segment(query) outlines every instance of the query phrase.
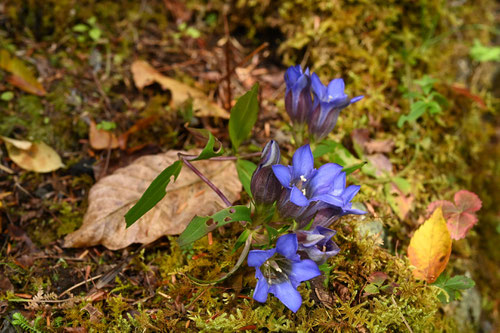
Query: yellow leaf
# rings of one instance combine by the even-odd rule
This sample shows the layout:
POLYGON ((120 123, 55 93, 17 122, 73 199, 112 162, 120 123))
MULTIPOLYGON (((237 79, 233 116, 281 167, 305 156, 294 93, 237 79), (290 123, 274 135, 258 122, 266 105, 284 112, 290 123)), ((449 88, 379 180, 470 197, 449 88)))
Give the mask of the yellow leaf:
POLYGON ((163 75, 154 69, 147 61, 137 60, 132 63, 131 69, 136 87, 140 90, 147 86, 156 82, 164 89, 172 91, 172 102, 174 106, 178 107, 185 103, 189 98, 193 98, 193 109, 197 117, 219 117, 229 119, 229 113, 208 99, 208 97, 201 91, 195 88, 193 88, 183 83, 163 75))
POLYGON ((42 173, 54 171, 64 166, 59 155, 49 146, 42 142, 33 142, 17 140, 1 136, 0 137, 4 142, 6 146, 8 154, 12 161, 22 168, 26 170, 42 173))
POLYGON ((13 85, 27 92, 40 96, 46 95, 46 92, 43 86, 37 79, 34 75, 29 67, 27 67, 23 61, 15 57, 11 56, 7 50, 0 50, 0 68, 4 69, 12 74, 11 76, 7 77, 7 81, 13 85))
POLYGON ((433 283, 443 271, 447 265, 451 252, 452 241, 445 220, 443 216, 441 206, 434 211, 430 218, 416 231, 411 239, 408 249, 408 256, 412 265, 416 267, 413 271, 414 278, 426 280, 429 283, 433 283))

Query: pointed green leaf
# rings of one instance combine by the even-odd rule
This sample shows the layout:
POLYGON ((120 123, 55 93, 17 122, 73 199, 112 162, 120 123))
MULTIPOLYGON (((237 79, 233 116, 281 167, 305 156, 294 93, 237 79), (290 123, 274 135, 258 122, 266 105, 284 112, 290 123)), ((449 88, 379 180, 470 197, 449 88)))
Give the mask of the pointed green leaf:
POLYGON ((211 133, 207 131, 208 135, 209 135, 207 144, 199 155, 194 161, 207 159, 218 156, 221 156, 224 152, 222 145, 219 140, 214 137, 211 133))
POLYGON ((363 167, 367 162, 361 162, 361 163, 353 165, 353 166, 343 168, 342 171, 346 173, 346 175, 348 175, 359 169, 363 167))
POLYGON ((253 173, 257 167, 257 165, 250 161, 241 159, 238 159, 236 165, 238 176, 245 190, 249 195, 251 197, 252 197, 251 188, 250 186, 251 180, 253 173))
POLYGON ((217 228, 232 222, 241 221, 251 222, 251 212, 248 207, 241 205, 239 206, 235 206, 224 209, 210 216, 195 216, 188 225, 184 231, 179 237, 177 241, 181 248, 184 248, 217 228))
POLYGON ((236 150, 240 145, 249 135, 257 119, 258 111, 258 84, 255 84, 250 91, 240 97, 233 108, 232 107, 229 123, 229 133, 232 144, 236 150))
POLYGON ((156 205, 166 194, 166 188, 170 182, 172 177, 176 180, 181 170, 183 165, 181 161, 176 161, 168 167, 157 176, 146 190, 139 200, 125 215, 127 229, 141 217, 156 205))

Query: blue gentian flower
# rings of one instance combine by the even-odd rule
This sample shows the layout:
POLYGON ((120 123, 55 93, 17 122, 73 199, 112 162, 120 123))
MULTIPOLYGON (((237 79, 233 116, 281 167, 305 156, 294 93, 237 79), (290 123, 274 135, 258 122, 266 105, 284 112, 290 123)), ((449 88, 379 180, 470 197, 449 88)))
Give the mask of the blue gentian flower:
POLYGON ((330 239, 336 234, 336 231, 321 226, 317 226, 311 231, 302 230, 296 231, 299 246, 298 250, 306 253, 308 257, 319 265, 323 264, 329 258, 337 254, 340 250, 336 243, 330 239))
POLYGON ((359 96, 349 99, 347 95, 344 92, 345 85, 343 79, 340 78, 332 80, 327 86, 323 85, 316 73, 311 74, 312 90, 314 97, 314 103, 308 120, 309 132, 310 134, 315 136, 316 139, 320 139, 326 136, 332 131, 336 124, 340 111, 349 105, 362 99, 364 96, 359 96))
POLYGON ((271 204, 278 200, 282 191, 282 187, 273 172, 271 166, 280 163, 280 150, 278 145, 275 140, 270 140, 262 151, 260 163, 254 172, 251 179, 251 191, 255 201, 258 204, 271 204))
POLYGON ((253 250, 249 252, 247 260, 249 266, 255 267, 256 271, 255 276, 258 280, 253 296, 254 300, 264 303, 267 299, 268 293, 272 293, 287 307, 294 312, 297 312, 303 302, 300 294, 297 290, 298 285, 302 282, 313 278, 322 274, 315 262, 309 259, 301 260, 297 253, 298 247, 297 234, 287 234, 278 238, 275 248, 267 250, 253 250))
POLYGON ((274 174, 285 190, 282 194, 278 203, 278 208, 282 217, 290 217, 297 218, 305 214, 309 214, 312 218, 320 208, 328 208, 319 206, 315 208, 308 209, 313 202, 319 201, 334 207, 340 216, 348 214, 363 214, 364 212, 352 208, 351 200, 359 190, 361 186, 351 185, 346 188, 346 173, 341 171, 343 166, 333 163, 329 163, 325 164, 316 170, 314 167, 314 159, 309 145, 304 145, 298 149, 293 156, 292 161, 292 166, 274 165, 272 167, 274 174))
POLYGON ((312 110, 311 85, 311 80, 309 76, 309 68, 304 73, 300 65, 289 67, 285 73, 286 90, 285 97, 285 108, 293 123, 298 124, 304 124, 307 120, 312 110))

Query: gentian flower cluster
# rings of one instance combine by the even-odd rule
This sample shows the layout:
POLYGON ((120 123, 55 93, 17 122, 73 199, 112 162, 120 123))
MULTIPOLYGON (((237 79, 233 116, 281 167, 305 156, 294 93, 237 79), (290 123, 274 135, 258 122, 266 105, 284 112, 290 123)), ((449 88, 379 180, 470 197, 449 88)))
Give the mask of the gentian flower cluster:
POLYGON ((337 232, 326 227, 341 216, 349 214, 365 214, 362 210, 353 209, 351 201, 360 189, 357 185, 346 186, 346 176, 342 166, 334 163, 327 163, 317 169, 314 168, 314 161, 310 145, 305 145, 297 149, 292 159, 292 165, 286 166, 280 164, 280 152, 276 141, 270 141, 263 150, 260 163, 251 178, 251 190, 257 207, 269 207, 276 203, 280 219, 284 221, 295 221, 293 233, 283 235, 277 239, 275 248, 264 250, 251 250, 248 255, 248 265, 256 268, 255 276, 258 280, 254 295, 254 299, 260 302, 266 302, 268 293, 273 294, 292 311, 296 312, 303 303, 297 288, 300 283, 320 275, 318 265, 325 263, 327 259, 337 254, 341 250, 331 239, 337 232))
POLYGON ((285 74, 286 89, 285 98, 285 108, 293 123, 302 128, 303 124, 307 123, 309 134, 318 140, 327 136, 334 128, 341 110, 363 98, 363 96, 358 96, 351 99, 344 92, 345 85, 343 79, 340 78, 334 79, 324 86, 316 73, 309 74, 309 69, 303 71, 300 65, 289 67, 285 74), (314 99, 310 98, 312 93, 314 99))

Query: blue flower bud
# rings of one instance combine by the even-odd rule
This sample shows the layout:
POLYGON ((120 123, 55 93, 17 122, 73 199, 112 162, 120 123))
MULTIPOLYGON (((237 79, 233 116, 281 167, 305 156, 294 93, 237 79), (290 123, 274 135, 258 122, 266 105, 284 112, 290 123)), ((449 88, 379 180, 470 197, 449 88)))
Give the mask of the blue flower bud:
POLYGON ((341 78, 332 80, 327 86, 323 85, 317 75, 314 72, 311 77, 313 96, 314 94, 314 104, 308 120, 309 133, 314 136, 317 140, 321 139, 328 135, 334 128, 341 110, 353 103, 358 101, 363 98, 363 96, 358 96, 350 100, 344 92, 345 85, 344 82, 341 78))
POLYGON ((281 194, 282 190, 282 186, 274 174, 272 166, 280 163, 280 150, 278 144, 272 139, 264 148, 261 155, 261 160, 251 179, 251 191, 256 203, 259 204, 271 204, 277 200, 281 194))
POLYGON ((309 68, 303 73, 301 66, 298 65, 288 68, 285 74, 286 89, 285 98, 285 108, 293 123, 302 124, 306 122, 312 109, 311 86, 311 80, 309 76, 309 68))

